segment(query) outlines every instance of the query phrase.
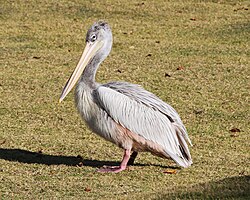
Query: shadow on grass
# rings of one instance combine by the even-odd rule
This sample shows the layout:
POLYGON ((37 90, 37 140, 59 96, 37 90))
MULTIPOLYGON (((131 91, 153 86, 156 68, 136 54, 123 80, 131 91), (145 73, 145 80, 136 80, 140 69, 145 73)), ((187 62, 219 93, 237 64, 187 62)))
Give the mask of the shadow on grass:
MULTIPOLYGON (((97 167, 101 167, 105 165, 111 165, 109 166, 116 165, 120 165, 120 162, 110 161, 102 161, 96 160, 84 159, 80 156, 69 156, 55 155, 51 155, 35 152, 19 149, 8 149, 0 148, 0 159, 8 160, 11 161, 15 161, 23 163, 33 164, 34 163, 48 165, 57 165, 78 166, 84 166, 97 167)), ((146 164, 135 163, 137 164, 132 164, 135 166, 150 166, 146 164)), ((176 167, 165 166, 153 164, 153 166, 157 166, 165 168, 167 167, 170 168, 174 168, 176 167)))
POLYGON ((199 184, 192 186, 178 189, 178 190, 173 193, 160 194, 154 199, 249 199, 250 195, 250 176, 246 175, 244 176, 238 176, 225 178, 220 180, 207 182, 208 183, 199 184))

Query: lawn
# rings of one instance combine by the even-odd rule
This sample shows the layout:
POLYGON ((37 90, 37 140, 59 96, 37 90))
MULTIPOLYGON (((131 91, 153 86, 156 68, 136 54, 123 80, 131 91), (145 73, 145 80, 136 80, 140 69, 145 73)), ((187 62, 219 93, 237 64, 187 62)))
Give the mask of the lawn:
POLYGON ((118 0, 92 1, 76 0, 72 1, 32 0, 1 0, 0 5, 0 127, 0 199, 248 199, 250 195, 250 164, 249 144, 250 122, 249 100, 250 80, 250 1, 225 1, 167 1, 131 0, 126 3, 118 0), (69 94, 63 103, 59 104, 58 100, 63 87, 77 63, 84 48, 86 31, 94 22, 101 19, 108 21, 112 28, 114 40, 112 52, 102 64, 97 74, 97 81, 103 83, 116 80, 120 80, 139 84, 173 106, 179 113, 188 131, 193 144, 191 154, 194 162, 192 166, 186 169, 178 168, 173 161, 156 157, 148 153, 140 153, 133 166, 118 174, 103 174, 95 171, 104 164, 119 164, 122 157, 122 150, 92 133, 81 120, 74 106, 73 91, 69 94), (162 173, 167 170, 176 170, 173 174, 162 173))

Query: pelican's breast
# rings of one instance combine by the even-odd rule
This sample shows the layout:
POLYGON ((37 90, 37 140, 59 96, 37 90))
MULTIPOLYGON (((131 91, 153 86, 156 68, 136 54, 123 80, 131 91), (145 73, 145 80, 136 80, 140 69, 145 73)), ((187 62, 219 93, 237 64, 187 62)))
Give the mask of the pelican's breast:
POLYGON ((85 121, 88 123, 90 123, 96 116, 99 110, 98 106, 94 103, 94 100, 91 93, 92 93, 90 89, 86 87, 87 88, 79 86, 81 84, 79 83, 80 84, 76 87, 75 96, 75 101, 76 107, 79 113, 84 120, 85 121))

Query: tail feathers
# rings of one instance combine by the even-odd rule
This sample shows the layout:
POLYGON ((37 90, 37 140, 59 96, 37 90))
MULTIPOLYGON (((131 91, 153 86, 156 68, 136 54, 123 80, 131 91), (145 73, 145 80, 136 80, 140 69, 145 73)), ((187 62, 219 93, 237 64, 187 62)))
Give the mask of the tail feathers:
POLYGON ((176 131, 177 132, 179 132, 179 135, 183 137, 186 141, 187 142, 191 145, 189 146, 193 146, 193 145, 189 137, 188 136, 186 129, 183 125, 183 127, 180 127, 176 124, 174 124, 176 131))
POLYGON ((190 166, 191 166, 192 162, 192 160, 188 160, 175 154, 173 154, 173 153, 166 150, 165 150, 168 155, 180 166, 186 168, 190 166))
POLYGON ((192 161, 191 155, 187 144, 183 137, 180 136, 179 132, 177 132, 177 136, 179 141, 179 147, 183 157, 188 161, 192 161))
POLYGON ((167 152, 170 157, 179 165, 186 168, 187 167, 191 166, 192 162, 193 164, 190 152, 188 147, 187 142, 192 146, 191 140, 189 138, 187 132, 180 127, 179 128, 178 124, 173 123, 176 133, 178 140, 179 146, 179 150, 175 153, 167 152))

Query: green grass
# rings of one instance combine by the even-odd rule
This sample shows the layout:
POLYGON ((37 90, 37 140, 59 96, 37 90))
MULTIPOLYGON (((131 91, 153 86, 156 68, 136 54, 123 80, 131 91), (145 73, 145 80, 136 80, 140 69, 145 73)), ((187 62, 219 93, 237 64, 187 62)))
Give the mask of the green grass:
POLYGON ((250 1, 147 1, 129 1, 125 3, 116 0, 104 1, 29 1, 13 1, 7 0, 0 3, 0 115, 0 199, 217 199, 247 199, 250 195, 249 119, 250 37, 250 1), (58 104, 58 98, 65 83, 76 65, 84 47, 85 33, 93 22, 103 18, 109 22, 113 30, 114 42, 112 53, 102 65, 97 74, 98 81, 103 83, 113 80, 121 80, 139 84, 176 108, 184 122, 194 145, 191 149, 194 164, 188 169, 177 169, 177 174, 163 174, 164 170, 175 167, 174 162, 155 157, 147 153, 141 153, 136 161, 136 165, 119 174, 99 174, 94 171, 104 164, 119 163, 123 151, 93 134, 82 122, 75 109, 72 92, 62 104, 58 104), (238 128, 241 132, 231 133, 231 128, 238 128), (184 69, 177 70, 178 66, 184 69))

